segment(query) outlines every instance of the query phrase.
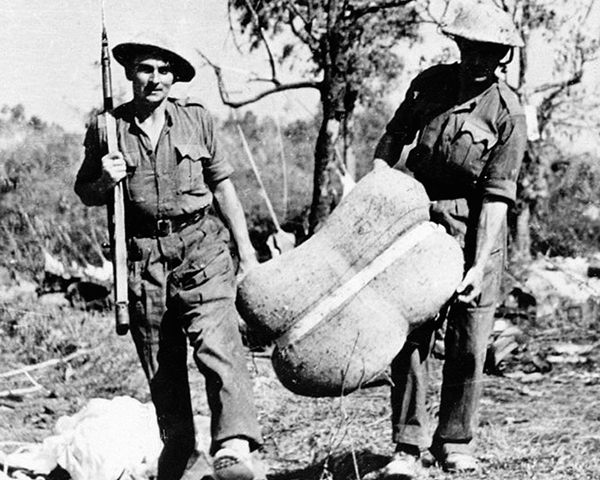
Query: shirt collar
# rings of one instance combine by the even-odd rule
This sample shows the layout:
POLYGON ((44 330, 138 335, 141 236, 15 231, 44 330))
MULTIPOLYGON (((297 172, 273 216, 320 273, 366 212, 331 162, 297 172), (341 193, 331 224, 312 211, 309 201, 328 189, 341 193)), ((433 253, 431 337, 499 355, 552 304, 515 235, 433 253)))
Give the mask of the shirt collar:
POLYGON ((165 126, 169 128, 173 126, 173 110, 175 109, 174 102, 170 97, 167 101, 167 103, 165 111, 165 126))
MULTIPOLYGON (((127 107, 124 111, 123 117, 129 125, 130 132, 135 132, 133 131, 140 128, 137 119, 135 116, 135 111, 133 101, 126 103, 127 107)), ((165 127, 170 129, 173 125, 173 115, 174 103, 170 97, 167 101, 168 102, 165 109, 165 127)))
POLYGON ((455 107, 454 106, 453 113, 470 112, 474 110, 482 101, 484 99, 488 96, 492 89, 496 88, 498 82, 496 81, 491 84, 491 85, 478 95, 455 107))

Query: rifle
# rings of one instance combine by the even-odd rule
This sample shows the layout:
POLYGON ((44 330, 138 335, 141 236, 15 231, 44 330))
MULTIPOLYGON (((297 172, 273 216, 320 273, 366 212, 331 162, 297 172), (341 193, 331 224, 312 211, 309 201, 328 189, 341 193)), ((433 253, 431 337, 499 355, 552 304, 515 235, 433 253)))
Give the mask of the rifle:
MULTIPOLYGON (((125 178, 115 185, 111 201, 107 204, 109 233, 113 267, 116 326, 117 335, 125 335, 129 329, 128 292, 127 251, 125 232, 125 209, 124 204, 125 178)), ((112 113, 113 105, 110 60, 110 56, 104 18, 104 11, 102 11, 102 42, 101 55, 104 107, 102 112, 98 117, 98 124, 100 131, 104 131, 108 153, 118 151, 116 121, 112 113)))

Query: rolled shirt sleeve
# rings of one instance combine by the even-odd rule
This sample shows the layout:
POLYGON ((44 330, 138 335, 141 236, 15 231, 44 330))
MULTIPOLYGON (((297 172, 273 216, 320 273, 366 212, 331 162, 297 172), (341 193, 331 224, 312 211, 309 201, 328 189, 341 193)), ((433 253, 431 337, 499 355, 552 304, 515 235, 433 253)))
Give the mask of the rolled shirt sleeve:
POLYGON ((517 191, 517 181, 523 157, 525 153, 527 138, 527 128, 524 114, 519 113, 510 116, 508 121, 504 124, 504 130, 501 134, 501 140, 495 147, 482 175, 481 184, 484 196, 500 198, 511 204, 515 202, 517 191))
POLYGON ((204 175, 206 183, 211 187, 223 180, 230 177, 234 171, 233 166, 224 154, 221 148, 215 133, 213 117, 205 110, 201 110, 202 120, 202 125, 204 125, 206 142, 207 147, 211 156, 204 164, 204 175))

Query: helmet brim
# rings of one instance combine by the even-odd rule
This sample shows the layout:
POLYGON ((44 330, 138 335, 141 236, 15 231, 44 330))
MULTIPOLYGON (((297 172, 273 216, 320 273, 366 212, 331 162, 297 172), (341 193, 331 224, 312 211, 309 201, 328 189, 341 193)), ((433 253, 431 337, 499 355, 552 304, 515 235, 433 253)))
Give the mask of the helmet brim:
POLYGON ((169 49, 152 44, 133 42, 120 43, 112 49, 114 58, 123 66, 126 68, 132 65, 136 58, 143 55, 157 55, 168 61, 171 65, 175 77, 175 81, 184 82, 189 82, 195 77, 195 69, 190 62, 180 55, 169 49))
POLYGON ((521 38, 515 35, 505 35, 499 39, 498 35, 488 34, 484 31, 475 34, 464 29, 456 28, 450 26, 442 27, 441 32, 452 38, 463 38, 470 41, 484 43, 489 43, 508 46, 511 47, 523 47, 524 43, 521 38))

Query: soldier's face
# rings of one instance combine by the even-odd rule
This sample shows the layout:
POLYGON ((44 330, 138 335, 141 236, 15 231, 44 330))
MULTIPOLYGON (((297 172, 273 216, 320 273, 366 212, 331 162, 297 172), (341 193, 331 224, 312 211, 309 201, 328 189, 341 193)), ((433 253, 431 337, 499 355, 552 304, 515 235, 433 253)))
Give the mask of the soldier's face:
POLYGON ((468 79, 474 82, 485 82, 492 78, 502 59, 508 54, 509 48, 505 46, 501 45, 479 42, 475 42, 462 39, 457 39, 457 44, 461 54, 461 68, 468 79))
POLYGON ((129 79, 132 81, 134 99, 150 104, 159 104, 167 99, 170 90, 174 82, 175 78, 170 63, 163 59, 149 56, 137 58, 128 74, 129 79))

